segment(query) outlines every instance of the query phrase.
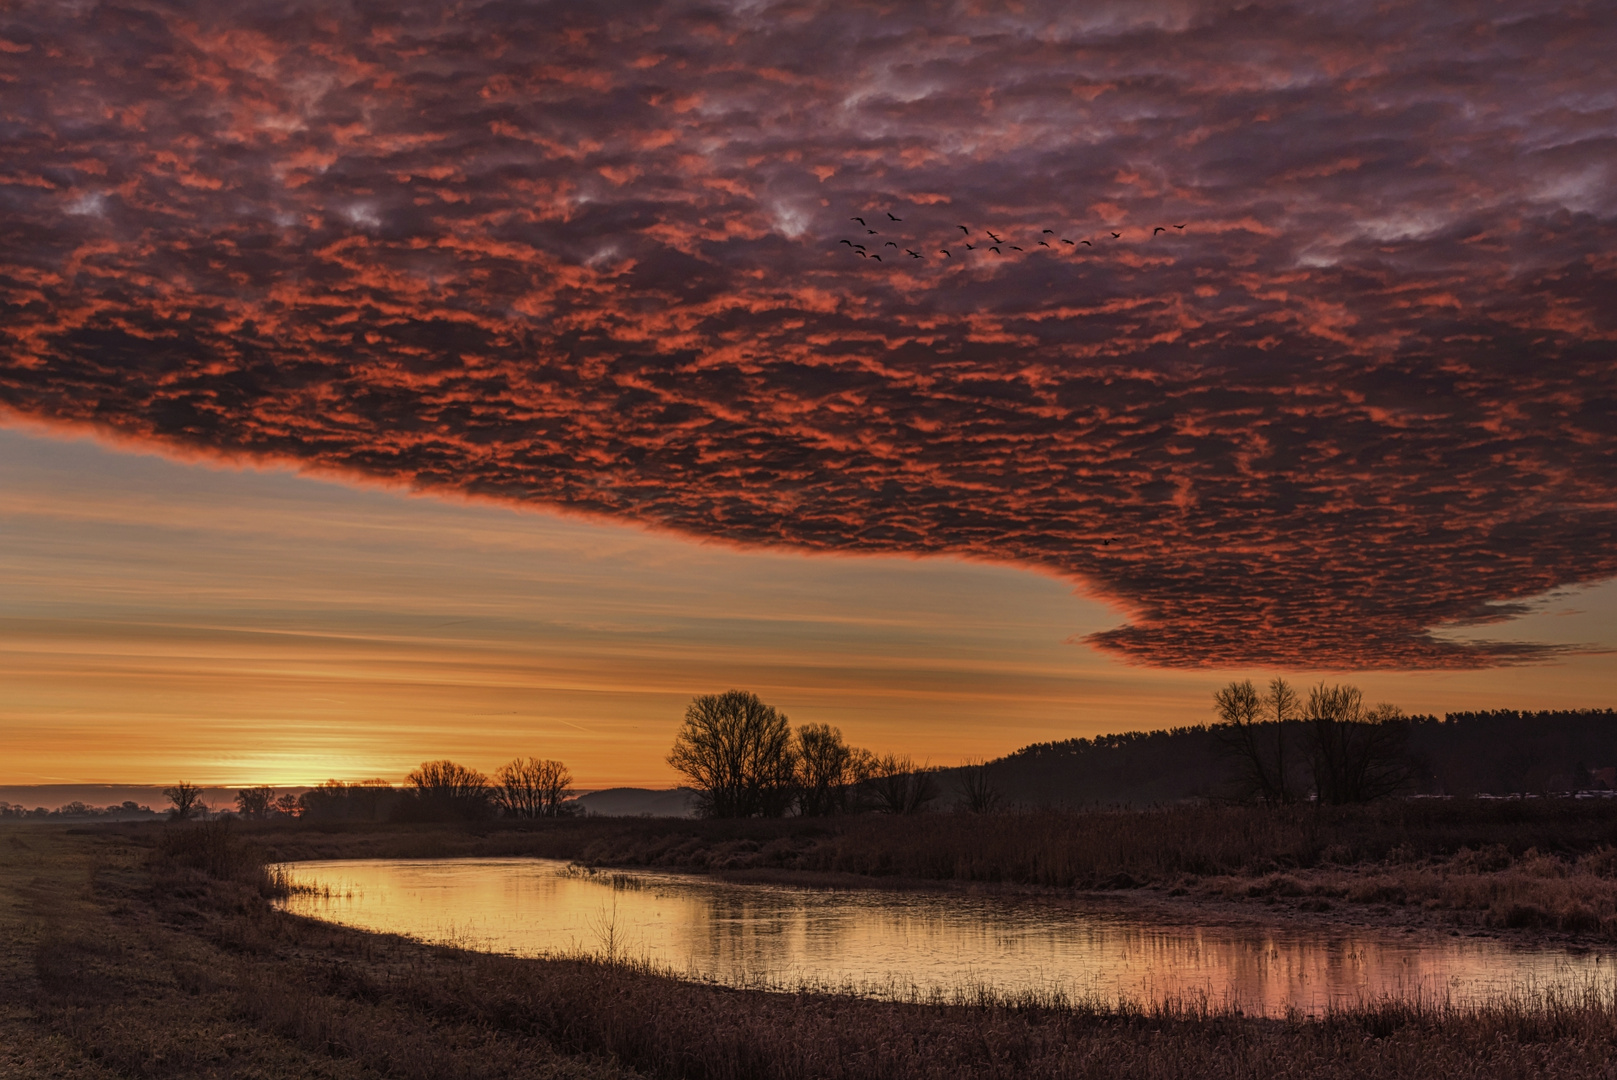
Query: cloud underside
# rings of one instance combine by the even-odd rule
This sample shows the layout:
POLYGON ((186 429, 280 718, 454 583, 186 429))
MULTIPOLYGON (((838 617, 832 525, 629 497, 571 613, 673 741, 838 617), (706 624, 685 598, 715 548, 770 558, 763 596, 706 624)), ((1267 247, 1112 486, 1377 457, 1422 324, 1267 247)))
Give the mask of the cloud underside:
POLYGON ((452 492, 581 510, 730 541, 827 551, 951 554, 1038 566, 1122 607, 1128 625, 1087 640, 1137 664, 1357 668, 1471 667, 1546 659, 1552 646, 1456 641, 1442 627, 1496 620, 1547 589, 1617 575, 1617 97, 1609 90, 1617 17, 1608 5, 1520 4, 1505 10, 1432 2, 1403 6, 1036 5, 1016 13, 916 5, 901 13, 840 3, 770 6, 482 6, 397 13, 389 5, 12 6, 0 28, 0 401, 19 413, 210 453, 261 455, 452 492))

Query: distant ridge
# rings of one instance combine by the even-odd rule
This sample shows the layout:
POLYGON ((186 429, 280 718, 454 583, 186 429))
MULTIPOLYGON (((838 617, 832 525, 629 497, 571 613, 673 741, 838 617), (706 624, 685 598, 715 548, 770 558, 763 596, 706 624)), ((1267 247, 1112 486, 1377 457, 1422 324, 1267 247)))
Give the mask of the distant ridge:
POLYGON ((683 787, 662 790, 627 787, 620 787, 591 792, 580 796, 574 801, 588 816, 619 817, 658 817, 689 818, 695 816, 694 801, 695 791, 683 787))

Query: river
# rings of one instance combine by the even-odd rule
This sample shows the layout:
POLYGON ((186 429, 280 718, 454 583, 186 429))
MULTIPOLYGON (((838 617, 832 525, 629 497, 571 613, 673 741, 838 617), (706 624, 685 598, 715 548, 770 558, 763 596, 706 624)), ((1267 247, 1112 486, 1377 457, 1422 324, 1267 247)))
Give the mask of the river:
POLYGON ((949 996, 982 988, 1013 995, 1027 991, 1144 1004, 1170 999, 1234 1006, 1262 1014, 1309 1013, 1389 996, 1473 1003, 1516 993, 1612 991, 1616 955, 1598 950, 1516 946, 1487 937, 1240 920, 1182 922, 1108 898, 834 889, 748 884, 657 871, 585 872, 557 860, 524 859, 340 860, 283 864, 292 881, 311 888, 282 902, 287 911, 349 926, 486 951, 526 956, 593 954, 645 961, 683 976, 740 986, 828 988, 882 997, 949 996))

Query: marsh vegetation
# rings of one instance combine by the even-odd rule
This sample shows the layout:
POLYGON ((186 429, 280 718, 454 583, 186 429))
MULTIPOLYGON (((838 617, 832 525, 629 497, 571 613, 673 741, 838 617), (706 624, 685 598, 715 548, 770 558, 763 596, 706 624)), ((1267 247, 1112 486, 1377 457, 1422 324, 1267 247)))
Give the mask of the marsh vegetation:
MULTIPOLYGON (((1573 1077, 1604 1075, 1617 1041, 1617 1003, 1598 993, 1553 998, 1518 996, 1469 1009, 1432 1001, 1376 1001, 1318 1018, 1261 1019, 1182 1000, 1143 1008, 1043 997, 960 994, 882 1003, 836 995, 742 991, 678 982, 631 964, 586 959, 534 961, 430 947, 291 917, 271 908, 277 884, 263 869, 270 853, 405 850, 441 854, 521 846, 657 858, 678 850, 759 854, 777 839, 831 863, 941 871, 941 832, 908 862, 897 855, 927 838, 918 819, 886 819, 892 836, 829 831, 793 837, 789 822, 657 823, 661 836, 632 836, 653 823, 536 822, 524 829, 400 826, 369 832, 343 827, 105 826, 74 830, 26 823, 0 825, 0 918, 6 993, 0 1014, 6 1070, 17 1075, 339 1077, 651 1076, 689 1078, 926 1077, 1573 1077)), ((1576 808, 1564 813, 1424 815, 1321 822, 1311 843, 1299 819, 1235 821, 1140 817, 1134 828, 1164 841, 1187 825, 1195 835, 1152 857, 1128 853, 1124 823, 1085 842, 1097 820, 1027 822, 1035 839, 955 869, 1037 879, 1033 851, 1069 851, 1055 878, 1127 868, 1179 868, 1194 850, 1198 864, 1252 883, 1270 880, 1259 851, 1305 853, 1320 841, 1387 857, 1406 838, 1432 852, 1501 844, 1519 862, 1554 833, 1569 838, 1558 858, 1573 865, 1608 841, 1613 816, 1576 808)))

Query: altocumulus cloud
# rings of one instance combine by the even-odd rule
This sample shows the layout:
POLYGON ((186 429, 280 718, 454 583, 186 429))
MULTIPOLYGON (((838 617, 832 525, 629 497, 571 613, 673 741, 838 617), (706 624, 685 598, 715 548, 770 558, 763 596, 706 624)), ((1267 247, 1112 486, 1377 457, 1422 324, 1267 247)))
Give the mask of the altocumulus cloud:
POLYGON ((1091 642, 1139 664, 1459 667, 1534 660, 1542 646, 1451 643, 1433 628, 1500 617, 1543 589, 1617 575, 1617 288, 1616 8, 1609 4, 1418 2, 1023 4, 553 4, 23 3, 0 15, 0 400, 16 413, 203 452, 258 455, 488 497, 583 510, 733 541, 835 551, 950 553, 1040 566, 1124 606, 1129 623, 1091 642))

